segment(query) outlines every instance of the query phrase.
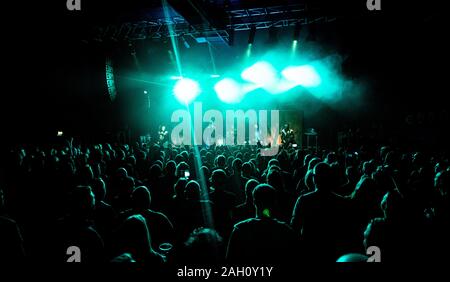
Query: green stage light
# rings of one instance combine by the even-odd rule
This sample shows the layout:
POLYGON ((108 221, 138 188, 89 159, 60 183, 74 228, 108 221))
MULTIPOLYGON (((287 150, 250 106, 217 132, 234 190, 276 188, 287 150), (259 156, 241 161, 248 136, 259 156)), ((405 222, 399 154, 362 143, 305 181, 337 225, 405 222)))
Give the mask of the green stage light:
POLYGON ((171 76, 170 79, 173 80, 180 80, 184 78, 181 76, 171 76))
POLYGON ((220 100, 226 103, 236 103, 240 101, 242 97, 242 94, 241 87, 235 80, 228 78, 226 78, 221 80, 215 84, 214 89, 218 96, 220 100))
POLYGON ((307 65, 303 66, 293 66, 285 68, 282 72, 283 77, 288 81, 293 82, 298 85, 305 87, 318 87, 321 83, 321 79, 314 67, 307 65))
POLYGON ((246 58, 249 58, 250 57, 252 52, 252 48, 253 44, 251 43, 249 43, 246 50, 246 58))
POLYGON ((295 51, 297 49, 298 41, 299 40, 293 40, 292 47, 292 51, 295 51))
POLYGON ((199 84, 195 81, 191 79, 185 78, 184 78, 177 81, 173 89, 173 92, 178 100, 183 103, 185 104, 189 104, 191 102, 200 94, 201 90, 199 84))
POLYGON ((273 66, 269 63, 264 61, 260 61, 246 69, 241 73, 241 77, 245 80, 256 84, 261 87, 269 87, 275 83, 276 83, 277 77, 276 71, 273 66))

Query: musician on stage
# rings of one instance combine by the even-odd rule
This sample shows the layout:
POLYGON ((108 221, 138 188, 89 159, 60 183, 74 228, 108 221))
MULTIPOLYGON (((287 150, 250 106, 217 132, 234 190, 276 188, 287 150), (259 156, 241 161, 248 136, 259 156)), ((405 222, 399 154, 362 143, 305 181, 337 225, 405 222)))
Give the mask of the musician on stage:
POLYGON ((293 129, 290 128, 289 124, 285 124, 282 130, 281 131, 281 142, 284 146, 288 147, 292 144, 295 143, 295 137, 293 129))
POLYGON ((162 124, 159 128, 158 134, 159 136, 159 144, 163 144, 168 141, 168 131, 167 131, 165 126, 163 125, 162 124))

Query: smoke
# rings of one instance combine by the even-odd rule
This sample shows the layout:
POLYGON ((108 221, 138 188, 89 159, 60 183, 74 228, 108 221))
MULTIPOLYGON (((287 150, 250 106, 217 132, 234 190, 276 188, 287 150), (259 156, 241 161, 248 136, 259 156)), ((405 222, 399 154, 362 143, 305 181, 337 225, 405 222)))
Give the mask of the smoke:
POLYGON ((287 67, 291 66, 296 67, 305 66, 313 68, 321 79, 319 85, 306 86, 304 87, 300 85, 281 93, 277 93, 277 98, 282 102, 288 103, 292 105, 297 105, 299 109, 304 111, 306 115, 312 115, 326 108, 328 108, 346 115, 356 114, 367 110, 370 87, 367 79, 363 77, 353 77, 347 74, 344 66, 349 56, 345 54, 341 54, 331 47, 315 42, 306 42, 304 41, 299 44, 299 48, 294 52, 285 46, 279 46, 270 50, 259 56, 256 59, 270 62, 280 73, 287 67))

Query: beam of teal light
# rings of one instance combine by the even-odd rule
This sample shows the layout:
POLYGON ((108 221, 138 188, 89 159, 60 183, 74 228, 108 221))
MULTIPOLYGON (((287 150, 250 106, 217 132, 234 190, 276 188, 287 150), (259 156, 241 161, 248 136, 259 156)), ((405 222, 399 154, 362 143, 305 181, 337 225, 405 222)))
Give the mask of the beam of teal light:
POLYGON ((292 47, 292 53, 293 51, 294 53, 297 48, 298 44, 298 40, 293 40, 292 47))
POLYGON ((217 74, 217 71, 214 57, 211 45, 212 44, 208 42, 208 48, 211 61, 213 69, 213 74, 217 74))
MULTIPOLYGON (((175 34, 174 29, 172 25, 169 24, 167 25, 173 50, 174 52, 177 69, 179 76, 183 76, 182 67, 179 54, 177 41, 175 38, 175 34)), ((167 1, 168 0, 162 0, 162 4, 164 15, 166 19, 166 20, 170 20, 169 7, 167 1)))
POLYGON ((251 43, 249 43, 246 50, 246 57, 247 59, 251 57, 253 44, 251 43))
POLYGON ((291 50, 291 61, 296 55, 296 54, 298 46, 298 40, 293 40, 291 50))
MULTIPOLYGON (((211 205, 209 199, 209 191, 208 182, 204 173, 203 174, 202 166, 203 166, 201 158, 200 149, 195 145, 193 146, 194 156, 194 167, 198 181, 201 191, 201 205, 203 221, 206 227, 212 228, 216 227, 213 219, 213 214, 211 205)), ((191 136, 195 136, 195 128, 194 126, 195 122, 193 118, 190 118, 191 122, 190 126, 191 132, 191 136)), ((188 106, 187 108, 188 112, 189 110, 188 106)))
POLYGON ((130 80, 138 82, 142 82, 143 83, 156 85, 164 87, 170 87, 170 85, 168 84, 161 83, 159 82, 151 81, 140 79, 124 76, 117 76, 118 78, 127 79, 125 80, 130 80))

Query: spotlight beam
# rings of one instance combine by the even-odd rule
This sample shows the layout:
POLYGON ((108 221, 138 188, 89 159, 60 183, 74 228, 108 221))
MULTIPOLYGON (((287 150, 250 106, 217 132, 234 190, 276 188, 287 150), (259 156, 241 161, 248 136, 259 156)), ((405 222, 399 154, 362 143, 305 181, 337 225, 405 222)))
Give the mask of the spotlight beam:
MULTIPOLYGON (((178 50, 177 41, 175 38, 175 33, 174 29, 172 25, 168 24, 167 27, 169 31, 170 37, 171 42, 175 57, 177 68, 179 75, 179 76, 183 76, 182 68, 179 54, 178 50)), ((162 2, 163 12, 166 19, 169 20, 170 18, 169 10, 167 0, 162 0, 162 2)))

